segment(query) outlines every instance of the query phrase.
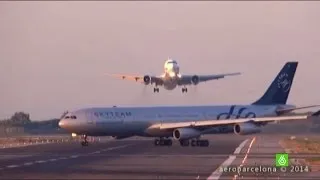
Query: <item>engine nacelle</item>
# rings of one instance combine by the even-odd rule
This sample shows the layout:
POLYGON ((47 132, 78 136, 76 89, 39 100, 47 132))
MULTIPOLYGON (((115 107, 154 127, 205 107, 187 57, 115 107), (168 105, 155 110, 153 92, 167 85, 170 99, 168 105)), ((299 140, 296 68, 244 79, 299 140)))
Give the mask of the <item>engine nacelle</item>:
POLYGON ((240 135, 244 135, 253 134, 261 132, 261 128, 258 126, 252 123, 242 123, 234 125, 234 133, 240 135))
POLYGON ((178 140, 188 139, 195 138, 199 137, 201 134, 199 131, 191 128, 178 128, 173 131, 173 137, 178 140))
POLYGON ((151 80, 151 77, 147 75, 146 74, 143 78, 143 80, 145 84, 146 85, 150 84, 151 80))
POLYGON ((199 82, 199 76, 195 75, 193 76, 192 76, 191 80, 192 84, 197 85, 199 82))
POLYGON ((119 139, 123 139, 128 138, 133 136, 131 135, 124 135, 122 136, 112 136, 112 138, 119 140, 119 139))

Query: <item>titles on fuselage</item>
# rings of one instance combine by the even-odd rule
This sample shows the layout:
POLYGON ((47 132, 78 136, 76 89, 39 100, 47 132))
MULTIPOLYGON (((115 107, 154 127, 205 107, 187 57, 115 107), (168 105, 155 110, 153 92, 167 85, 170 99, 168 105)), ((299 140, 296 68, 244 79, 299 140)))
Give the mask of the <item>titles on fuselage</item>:
MULTIPOLYGON (((208 114, 204 112, 200 113, 200 112, 191 113, 193 112, 181 113, 176 113, 178 112, 172 113, 168 112, 166 113, 162 113, 148 114, 142 116, 145 118, 178 118, 176 119, 185 118, 203 118, 220 120, 221 119, 229 119, 250 118, 254 118, 257 116, 255 112, 250 111, 244 112, 249 109, 245 107, 238 108, 240 109, 235 110, 237 106, 233 105, 234 106, 230 106, 228 110, 226 110, 227 112, 220 113, 216 114, 216 113, 212 114, 208 114)), ((132 112, 128 111, 121 112, 117 111, 113 112, 112 111, 110 112, 95 112, 93 113, 95 117, 108 119, 121 118, 131 117, 132 116, 132 112)))
POLYGON ((256 116, 257 115, 253 112, 249 112, 244 114, 243 112, 249 108, 244 107, 240 108, 236 114, 234 114, 234 111, 236 107, 235 105, 232 105, 229 110, 229 112, 221 113, 217 115, 217 120, 222 119, 231 119, 233 115, 234 117, 235 115, 234 119, 245 118, 255 118, 256 116))
POLYGON ((132 113, 130 112, 94 112, 94 116, 101 118, 123 118, 127 117, 132 116, 132 113))

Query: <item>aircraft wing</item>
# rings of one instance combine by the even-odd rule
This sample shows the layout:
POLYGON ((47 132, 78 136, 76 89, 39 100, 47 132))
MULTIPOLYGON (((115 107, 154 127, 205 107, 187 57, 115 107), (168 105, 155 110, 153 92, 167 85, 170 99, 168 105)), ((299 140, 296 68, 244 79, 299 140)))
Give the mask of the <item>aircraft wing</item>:
MULTIPOLYGON (((223 125, 231 125, 241 123, 251 122, 252 123, 258 123, 276 121, 296 120, 305 120, 310 117, 310 116, 305 115, 301 116, 290 116, 270 117, 251 118, 231 119, 213 120, 193 121, 185 122, 163 123, 155 125, 161 129, 174 129, 178 128, 195 127, 216 126, 223 125)), ((311 116, 319 116, 320 114, 320 110, 315 113, 314 112, 311 116)))
POLYGON ((196 84, 202 82, 208 81, 211 80, 215 80, 223 78, 226 76, 230 76, 239 75, 242 73, 238 72, 236 73, 219 74, 213 75, 182 75, 180 79, 178 84, 181 85, 185 85, 196 84))
POLYGON ((150 79, 149 83, 154 84, 152 83, 156 83, 158 85, 163 85, 163 81, 161 77, 156 76, 140 75, 132 75, 116 74, 108 74, 106 75, 116 77, 126 80, 132 80, 138 82, 144 83, 145 82, 144 78, 149 77, 150 79))

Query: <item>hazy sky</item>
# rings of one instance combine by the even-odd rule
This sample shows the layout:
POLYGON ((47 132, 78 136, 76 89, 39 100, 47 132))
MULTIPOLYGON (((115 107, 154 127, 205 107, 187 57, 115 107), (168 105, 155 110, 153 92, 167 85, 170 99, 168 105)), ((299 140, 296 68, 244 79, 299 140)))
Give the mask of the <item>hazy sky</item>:
POLYGON ((320 104, 319 70, 320 66, 320 2, 229 2, 214 1, 210 2, 100 2, 45 2, 37 1, 35 2, 0 2, 0 118, 10 117, 15 111, 25 111, 30 113, 32 119, 38 120, 59 117, 63 111, 92 106, 131 105, 159 105, 241 104, 251 103, 262 95, 286 61, 300 61, 288 102, 297 105, 320 104), (236 72, 243 72, 242 76, 232 77, 199 85, 196 89, 190 89, 188 94, 182 94, 180 88, 167 92, 161 88, 159 94, 154 94, 151 87, 147 88, 136 82, 124 81, 103 76, 104 73, 144 74, 157 75, 162 73, 164 60, 169 56, 177 60, 183 74, 204 74, 236 72))

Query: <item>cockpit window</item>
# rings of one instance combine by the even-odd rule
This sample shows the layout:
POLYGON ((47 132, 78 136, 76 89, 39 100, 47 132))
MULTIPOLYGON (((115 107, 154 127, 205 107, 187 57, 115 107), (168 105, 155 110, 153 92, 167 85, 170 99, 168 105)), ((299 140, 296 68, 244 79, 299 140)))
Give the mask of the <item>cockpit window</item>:
POLYGON ((77 119, 77 117, 73 115, 69 116, 65 116, 64 119, 77 119))
POLYGON ((167 64, 176 64, 178 63, 174 60, 170 61, 168 61, 167 64))

